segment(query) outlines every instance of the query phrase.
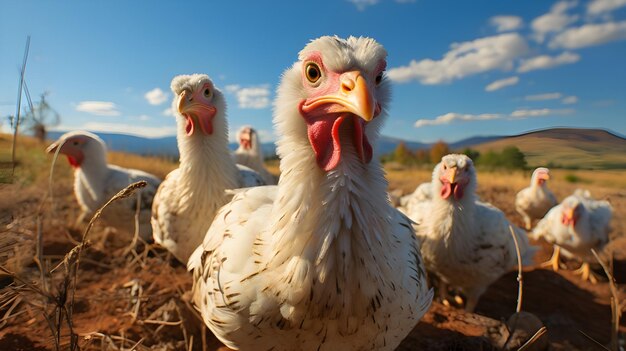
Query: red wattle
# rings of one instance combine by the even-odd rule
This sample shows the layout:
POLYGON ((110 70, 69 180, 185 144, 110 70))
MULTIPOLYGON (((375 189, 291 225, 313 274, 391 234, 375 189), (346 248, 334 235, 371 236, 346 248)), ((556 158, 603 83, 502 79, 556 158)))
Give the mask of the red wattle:
POLYGON ((70 155, 66 155, 68 160, 68 161, 72 167, 76 168, 80 167, 80 164, 78 160, 74 157, 70 155))
POLYGON ((199 123, 201 129, 205 135, 211 135, 213 132, 212 119, 213 115, 209 114, 208 115, 204 114, 199 116, 198 117, 199 123))
POLYGON ((464 185, 463 185, 459 183, 458 182, 454 188, 454 197, 456 200, 460 200, 463 197, 464 193, 464 185))
POLYGON ((324 118, 309 122, 307 128, 308 138, 315 154, 316 160, 319 167, 327 171, 333 168, 337 165, 339 157, 338 152, 334 150, 334 144, 332 140, 331 130, 333 121, 329 118, 324 118))
POLYGON ((240 139, 240 143, 243 148, 247 150, 250 149, 251 149, 251 141, 246 139, 240 139))
POLYGON ((337 114, 329 114, 316 118, 305 119, 307 122, 307 132, 309 140, 315 154, 318 166, 325 171, 329 171, 335 168, 339 163, 341 159, 340 126, 347 118, 352 118, 354 127, 353 134, 353 143, 361 161, 368 164, 372 158, 372 148, 363 129, 363 124, 358 117, 351 114, 343 114, 338 116, 337 114))
POLYGON ((372 147, 368 141, 366 136, 363 130, 363 126, 365 122, 360 118, 353 118, 354 131, 353 138, 354 143, 360 158, 363 162, 368 163, 372 160, 373 153, 372 147))
POLYGON ((450 183, 448 182, 444 182, 440 194, 443 199, 448 199, 452 193, 452 187, 450 183))
POLYGON ((574 225, 575 227, 576 219, 567 217, 568 216, 563 215, 561 221, 564 226, 569 226, 570 224, 573 228, 574 225))
POLYGON ((185 115, 186 120, 186 124, 185 129, 187 136, 191 136, 193 134, 194 130, 194 124, 193 119, 189 116, 185 115))

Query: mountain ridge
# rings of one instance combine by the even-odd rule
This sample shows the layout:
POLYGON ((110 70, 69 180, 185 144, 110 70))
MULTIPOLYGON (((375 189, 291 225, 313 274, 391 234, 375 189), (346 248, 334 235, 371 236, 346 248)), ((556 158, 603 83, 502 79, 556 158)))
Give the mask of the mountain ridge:
MULTIPOLYGON (((474 136, 457 141, 448 143, 451 150, 460 151, 466 148, 476 149, 480 152, 496 151, 511 145, 516 146, 526 154, 529 165, 550 163, 565 167, 575 167, 581 162, 586 167, 626 168, 626 138, 615 132, 605 129, 591 128, 555 127, 528 131, 523 133, 507 136, 490 135, 474 136), (609 153, 596 160, 590 160, 604 153, 609 153), (550 149, 550 154, 544 151, 550 149)), ((153 138, 148 138, 134 135, 114 133, 93 132, 103 139, 111 151, 117 151, 128 152, 142 155, 178 157, 176 137, 172 136, 153 138)), ((434 143, 425 143, 382 135, 378 142, 378 151, 380 155, 393 152, 399 143, 404 143, 410 150, 429 149, 434 143)), ((262 149, 267 158, 275 156, 275 146, 274 142, 262 143, 262 149)), ((56 139, 66 131, 50 131, 48 135, 49 139, 56 139)), ((230 150, 236 150, 237 143, 229 143, 230 150)))

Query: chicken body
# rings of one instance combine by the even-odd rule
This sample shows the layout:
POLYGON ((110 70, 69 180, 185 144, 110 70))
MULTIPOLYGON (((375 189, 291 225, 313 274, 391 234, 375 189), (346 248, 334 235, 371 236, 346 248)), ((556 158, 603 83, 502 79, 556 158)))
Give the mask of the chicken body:
MULTIPOLYGON (((58 152, 67 156, 69 162, 74 169, 74 194, 82 211, 77 221, 77 225, 91 215, 116 194, 130 184, 142 180, 147 182, 147 186, 137 191, 139 198, 139 235, 145 240, 151 239, 150 215, 153 198, 161 181, 155 176, 140 170, 130 169, 108 164, 106 157, 107 150, 104 142, 95 134, 84 131, 73 131, 65 134, 47 148, 49 153, 58 152)), ((134 196, 114 203, 103 215, 107 224, 115 228, 120 229, 131 235, 135 232, 135 215, 137 207, 137 197, 134 196)))
POLYGON ((387 185, 380 162, 372 157, 371 141, 375 141, 384 116, 390 87, 382 77, 386 53, 373 39, 322 37, 308 44, 300 54, 300 60, 285 72, 278 90, 274 120, 279 133, 278 152, 281 159, 281 177, 278 185, 238 191, 231 202, 220 209, 202 245, 191 257, 188 266, 194 275, 194 301, 206 324, 228 348, 246 350, 394 350, 426 311, 432 299, 415 235, 408 219, 389 205, 386 191, 387 185))
POLYGON ((180 163, 178 168, 170 173, 159 188, 155 198, 152 214, 152 224, 155 242, 167 249, 182 263, 187 263, 190 255, 201 243, 218 209, 233 197, 226 192, 227 189, 265 185, 259 174, 246 167, 236 165, 229 154, 227 133, 226 106, 223 95, 213 84, 207 75, 201 74, 176 76, 172 81, 171 88, 174 95, 172 107, 175 112, 177 125, 177 139, 180 156, 180 163))

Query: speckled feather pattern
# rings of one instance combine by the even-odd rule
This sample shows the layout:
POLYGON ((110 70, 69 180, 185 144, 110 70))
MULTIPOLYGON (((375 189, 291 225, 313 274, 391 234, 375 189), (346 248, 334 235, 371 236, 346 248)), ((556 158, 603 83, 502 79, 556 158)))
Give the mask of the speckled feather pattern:
MULTIPOLYGON (((302 96, 298 89, 300 68, 298 63, 283 76, 276 103, 275 122, 279 132, 278 151, 281 161, 281 176, 278 186, 259 187, 237 192, 232 201, 220 209, 202 245, 190 258, 188 266, 194 275, 194 302, 208 326, 220 340, 234 350, 393 350, 409 332, 429 307, 433 295, 426 285, 426 276, 417 241, 409 219, 390 206, 386 193, 387 183, 378 160, 363 165, 350 143, 343 145, 342 160, 335 170, 326 173, 318 167, 306 135, 306 128, 296 107, 302 96)), ((348 56, 355 60, 379 56, 382 48, 369 39, 352 38, 345 41, 329 36, 310 43, 305 50, 314 47, 329 57, 348 56)), ((369 140, 376 140, 383 114, 367 127, 369 140)))

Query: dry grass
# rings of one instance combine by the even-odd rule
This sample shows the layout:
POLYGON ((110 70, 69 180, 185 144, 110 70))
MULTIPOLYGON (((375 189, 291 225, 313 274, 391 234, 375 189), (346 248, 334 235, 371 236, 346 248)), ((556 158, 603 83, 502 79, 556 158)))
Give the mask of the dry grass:
MULTIPOLYGON (((550 169, 551 179, 549 185, 550 189, 566 189, 565 194, 566 192, 580 187, 590 189, 593 195, 595 189, 603 193, 608 191, 624 193, 623 189, 626 189, 626 170, 574 170, 550 169), (581 180, 576 183, 568 182, 565 177, 569 175, 574 175, 581 180)), ((479 170, 477 175, 479 187, 505 187, 514 189, 518 191, 529 185, 532 171, 483 171, 479 170)), ((386 169, 390 189, 402 189, 405 194, 413 191, 420 184, 424 182, 429 182, 432 178, 432 170, 424 168, 390 169, 386 169)))
MULTIPOLYGON (((204 332, 198 329, 201 325, 183 292, 190 289, 190 278, 184 267, 171 267, 164 252, 142 243, 136 249, 134 242, 116 246, 110 240, 96 245, 82 253, 76 295, 77 305, 70 316, 82 350, 109 349, 128 349, 145 350, 170 343, 174 349, 189 349, 192 343, 194 350, 204 349, 204 332), (173 300, 175 305, 166 310, 161 309, 173 300)), ((595 197, 611 196, 617 212, 615 224, 619 232, 626 226, 622 218, 626 217, 625 171, 584 171, 554 170, 550 185, 560 199, 578 187, 589 188, 595 197), (583 180, 574 185, 564 180, 567 174, 574 174, 583 180)), ((18 153, 22 158, 20 174, 32 177, 30 182, 11 185, 10 192, 17 194, 11 201, 0 199, 0 215, 3 208, 21 218, 27 217, 31 199, 47 189, 47 170, 52 157, 43 153, 45 146, 21 137, 18 153)), ((55 186, 60 188, 54 193, 60 211, 53 213, 46 212, 44 267, 54 267, 64 260, 66 254, 75 244, 67 245, 64 252, 56 252, 59 242, 67 242, 62 233, 67 231, 66 217, 76 207, 71 192, 72 170, 62 158, 55 167, 55 186)), ((46 319, 19 295, 3 294, 7 290, 0 290, 0 326, 7 324, 21 335, 25 335, 39 344, 53 345, 46 319)), ((480 196, 496 194, 501 197, 494 204, 501 206, 512 201, 515 192, 528 185, 531 172, 478 172, 480 196)), ((155 157, 143 157, 120 153, 109 153, 110 163, 144 170, 162 177, 176 167, 177 163, 155 157)), ((401 188, 405 193, 413 191, 418 184, 430 180, 432 169, 387 169, 391 189, 401 188)), ((18 259, 18 265, 22 265, 22 276, 28 275, 28 283, 39 280, 38 272, 18 259)), ((63 264, 49 279, 52 291, 64 281, 63 264)), ((35 222, 24 219, 19 223, 20 230, 35 231, 35 222)), ((529 287, 531 294, 524 294, 525 307, 532 304, 532 276, 523 288, 529 287), (531 300, 528 304, 527 295, 531 300)), ((60 341, 60 348, 69 346, 67 325, 60 341)), ((278 162, 267 163, 271 173, 278 174, 278 162)), ((217 342, 209 335, 210 350, 218 350, 217 342)), ((80 240, 80 233, 74 233, 74 240, 80 240)), ((58 305, 54 302, 48 306, 49 310, 58 305)), ((4 334, 0 328, 0 343, 4 334)), ((55 339, 63 333, 56 332, 55 339)))
POLYGON ((626 165, 626 154, 624 150, 626 143, 623 139, 600 130, 582 130, 571 129, 567 130, 547 130, 499 140, 479 145, 474 148, 481 152, 485 152, 489 150, 498 151, 507 146, 516 146, 524 153, 529 164, 533 166, 545 165, 551 163, 567 167, 581 167, 597 169, 626 165))
POLYGON ((167 174, 178 167, 178 162, 166 158, 153 156, 143 156, 119 152, 108 152, 108 162, 122 167, 139 169, 155 175, 163 180, 167 174))

